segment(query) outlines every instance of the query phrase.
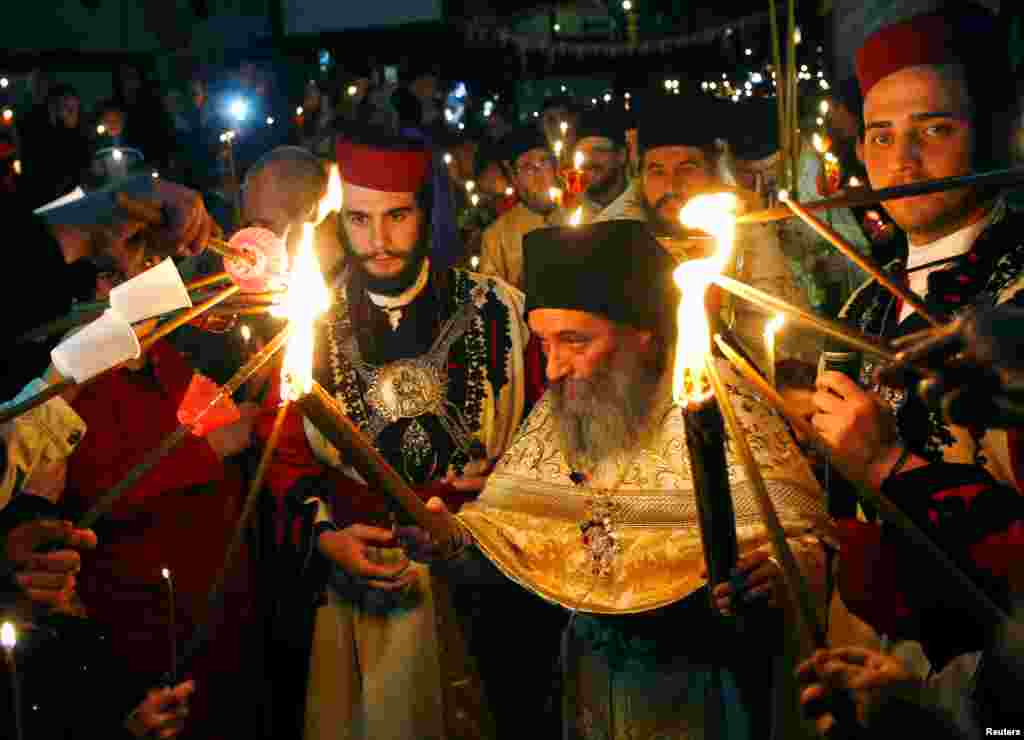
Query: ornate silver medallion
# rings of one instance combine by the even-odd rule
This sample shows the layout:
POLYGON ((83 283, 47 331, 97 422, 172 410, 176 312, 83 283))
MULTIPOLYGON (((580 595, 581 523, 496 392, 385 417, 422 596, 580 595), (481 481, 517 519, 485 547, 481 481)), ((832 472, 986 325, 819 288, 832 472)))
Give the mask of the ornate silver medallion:
POLYGON ((370 384, 366 395, 367 403, 374 412, 390 424, 402 419, 414 418, 427 413, 440 414, 446 395, 447 378, 445 373, 432 364, 413 359, 396 361, 379 369, 370 384))

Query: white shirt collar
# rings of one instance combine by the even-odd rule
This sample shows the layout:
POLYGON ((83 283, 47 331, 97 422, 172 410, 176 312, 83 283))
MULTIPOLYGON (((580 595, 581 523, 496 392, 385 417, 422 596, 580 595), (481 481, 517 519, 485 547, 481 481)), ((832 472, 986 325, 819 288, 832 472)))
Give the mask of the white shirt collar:
POLYGON ((918 246, 910 245, 907 266, 908 270, 928 263, 961 255, 969 251, 979 236, 992 222, 998 209, 992 208, 986 215, 977 221, 955 232, 930 243, 918 246))
POLYGON ((397 329, 402 317, 404 308, 417 298, 428 282, 430 261, 428 256, 423 262, 420 272, 414 284, 397 296, 388 296, 375 294, 369 291, 367 293, 372 303, 386 312, 393 331, 397 329))

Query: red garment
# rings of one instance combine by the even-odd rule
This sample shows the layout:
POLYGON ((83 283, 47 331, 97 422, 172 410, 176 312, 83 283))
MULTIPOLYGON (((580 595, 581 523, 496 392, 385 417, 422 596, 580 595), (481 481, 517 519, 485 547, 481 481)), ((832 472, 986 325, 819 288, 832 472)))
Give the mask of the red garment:
MULTIPOLYGON (((78 587, 89 614, 107 634, 110 648, 120 663, 139 676, 140 690, 170 668, 168 592, 160 571, 166 566, 171 571, 175 589, 175 612, 179 651, 183 649, 196 623, 205 622, 207 592, 222 561, 239 513, 243 488, 240 470, 220 460, 205 439, 189 436, 180 447, 168 455, 131 490, 98 525, 99 548, 85 555, 78 587)), ((149 351, 150 370, 135 372, 118 369, 85 386, 73 405, 89 428, 69 463, 65 500, 71 517, 77 518, 177 427, 176 411, 194 371, 168 342, 160 341, 149 351)), ((187 669, 200 685, 192 706, 188 735, 207 738, 237 737, 240 718, 252 716, 249 697, 243 705, 236 699, 249 693, 238 677, 259 674, 243 667, 243 634, 253 621, 246 557, 229 578, 230 596, 216 637, 187 669)))

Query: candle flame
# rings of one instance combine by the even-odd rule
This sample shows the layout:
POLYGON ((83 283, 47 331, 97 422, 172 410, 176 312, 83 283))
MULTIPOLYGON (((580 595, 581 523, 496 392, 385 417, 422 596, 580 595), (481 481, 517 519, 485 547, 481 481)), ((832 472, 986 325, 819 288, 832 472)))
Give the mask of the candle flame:
POLYGON ((569 220, 569 225, 574 227, 578 227, 582 222, 583 208, 584 207, 580 206, 575 209, 569 220))
POLYGON ((823 137, 818 133, 814 133, 812 137, 812 142, 813 146, 818 153, 824 153, 827 149, 823 137))
POLYGON ((711 348, 710 328, 706 318, 705 293, 715 276, 724 270, 732 254, 735 237, 736 212, 739 202, 733 193, 716 193, 697 196, 689 201, 680 212, 680 219, 685 226, 706 231, 717 240, 717 251, 707 258, 689 260, 680 265, 672 276, 682 292, 677 316, 678 330, 675 364, 673 374, 673 398, 678 405, 685 406, 702 402, 712 393, 705 366, 706 358, 711 348))
POLYGON ((568 124, 565 120, 560 123, 560 129, 563 136, 567 133, 568 128, 568 124))
POLYGON ((169 569, 165 567, 161 569, 161 574, 162 578, 169 581, 171 577, 171 573, 169 569))
POLYGON ((240 330, 242 338, 245 342, 249 342, 251 338, 251 330, 249 326, 243 323, 240 330))
POLYGON ((585 154, 581 151, 577 151, 574 156, 574 167, 578 170, 582 169, 583 165, 585 161, 585 154))
POLYGON ((324 197, 319 201, 316 223, 318 226, 331 212, 340 212, 343 202, 343 194, 339 170, 337 164, 332 164, 329 173, 327 190, 324 197))
POLYGON ((771 341, 774 337, 781 329, 785 322, 785 315, 781 313, 777 314, 765 324, 764 333, 766 340, 771 341))
POLYGON ((550 187, 548 193, 550 199, 557 204, 561 206, 561 202, 563 193, 561 189, 557 187, 550 187))
POLYGON ((311 392, 313 383, 312 373, 315 332, 314 322, 330 305, 330 295, 323 278, 313 245, 314 224, 306 223, 303 227, 302 237, 289 278, 289 287, 282 306, 283 313, 293 325, 292 334, 289 339, 282 368, 282 397, 286 400, 295 400, 311 392))
POLYGON ((12 623, 8 621, 5 621, 0 628, 0 644, 7 649, 13 649, 16 644, 16 632, 12 623))
POLYGON ((465 182, 465 187, 467 192, 471 193, 476 189, 476 184, 474 180, 469 180, 465 182))
POLYGON ((854 187, 852 188, 860 187, 861 183, 859 179, 855 176, 850 176, 848 183, 849 187, 854 187))
POLYGON ((562 140, 556 140, 553 146, 553 150, 556 157, 560 158, 564 147, 564 144, 562 140))

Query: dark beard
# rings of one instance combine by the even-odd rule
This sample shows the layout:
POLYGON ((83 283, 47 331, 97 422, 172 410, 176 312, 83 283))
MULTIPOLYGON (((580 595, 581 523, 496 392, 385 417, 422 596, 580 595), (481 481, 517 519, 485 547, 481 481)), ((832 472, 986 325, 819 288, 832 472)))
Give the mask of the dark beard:
POLYGON ((610 175, 607 180, 597 185, 591 185, 586 191, 588 196, 594 201, 602 205, 607 206, 625 190, 625 180, 621 172, 617 175, 610 175))
POLYGON ((553 384, 549 390, 553 415, 564 456, 573 470, 588 470, 616 453, 633 449, 641 442, 642 431, 649 427, 660 373, 647 357, 639 357, 633 353, 617 352, 611 362, 587 381, 565 380, 553 384))
POLYGON ((669 196, 665 196, 652 206, 648 200, 646 194, 642 194, 641 202, 650 230, 655 237, 669 237, 682 238, 688 235, 688 230, 677 220, 667 221, 658 209, 665 201, 669 200, 669 196))
MULTIPOLYGON (((428 234, 424 234, 419 239, 413 251, 406 257, 407 261, 401 271, 393 277, 383 278, 372 275, 364 267, 369 258, 358 255, 346 239, 345 247, 353 266, 357 279, 370 292, 378 295, 391 296, 399 295, 412 286, 419 276, 424 259, 430 254, 430 242, 428 234)), ((389 253, 389 256, 400 256, 389 253)))

